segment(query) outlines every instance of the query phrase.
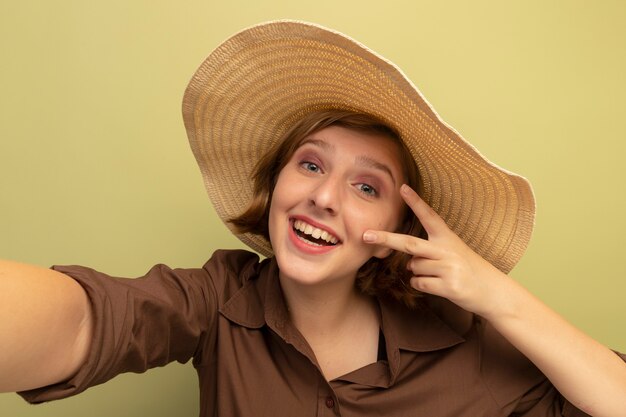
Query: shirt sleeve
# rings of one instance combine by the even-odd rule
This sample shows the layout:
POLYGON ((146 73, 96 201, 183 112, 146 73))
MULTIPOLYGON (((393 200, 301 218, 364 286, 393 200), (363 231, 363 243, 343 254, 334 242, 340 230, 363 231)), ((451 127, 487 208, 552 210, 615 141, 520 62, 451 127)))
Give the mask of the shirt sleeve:
POLYGON ((173 361, 186 362, 191 358, 206 344, 203 340, 214 326, 217 313, 217 305, 215 291, 210 275, 206 269, 171 269, 163 265, 155 265, 142 277, 134 279, 116 278, 81 266, 56 266, 52 268, 71 277, 84 288, 90 301, 94 320, 94 332, 87 360, 75 376, 65 382, 18 393, 28 402, 39 403, 75 395, 94 385, 100 384, 123 372, 141 373, 150 368, 161 366, 173 361))
MULTIPOLYGON (((548 417, 591 417, 574 406, 562 396, 540 370, 514 347, 491 326, 484 321, 481 325, 481 373, 494 399, 503 411, 503 415, 521 417, 543 416, 548 417)), ((616 352, 622 360, 626 361, 626 355, 616 352)))

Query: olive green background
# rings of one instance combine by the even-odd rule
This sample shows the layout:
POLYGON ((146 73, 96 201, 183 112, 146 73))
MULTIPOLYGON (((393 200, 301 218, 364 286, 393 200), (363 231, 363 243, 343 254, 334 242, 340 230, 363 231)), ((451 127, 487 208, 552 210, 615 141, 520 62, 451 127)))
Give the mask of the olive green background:
MULTIPOLYGON (((349 34, 399 65, 424 93, 440 114, 492 161, 532 180, 537 200, 536 228, 530 248, 512 275, 575 324, 614 349, 625 351, 626 233, 624 179, 626 88, 626 3, 619 1, 384 1, 227 1, 69 0, 2 1, 0 17, 0 257, 47 266, 56 263, 81 263, 120 276, 138 276, 155 263, 193 267, 201 265, 216 248, 242 247, 215 216, 186 140, 179 106, 186 83, 200 62, 219 42, 240 29, 265 20, 291 18, 316 22, 349 34)), ((74 398, 40 406, 29 406, 14 394, 0 394, 0 416, 193 416, 198 414, 198 391, 192 366, 173 365, 141 375, 125 375, 74 398)))

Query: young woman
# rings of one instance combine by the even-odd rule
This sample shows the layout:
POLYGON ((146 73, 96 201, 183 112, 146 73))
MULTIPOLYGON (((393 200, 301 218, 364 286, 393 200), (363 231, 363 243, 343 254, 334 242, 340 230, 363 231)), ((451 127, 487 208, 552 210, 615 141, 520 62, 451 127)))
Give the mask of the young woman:
POLYGON ((184 96, 183 113, 191 145, 217 213, 244 242, 268 259, 246 251, 219 251, 200 269, 171 269, 159 264, 138 280, 113 278, 84 267, 56 267, 51 271, 5 262, 1 266, 0 311, 0 389, 20 392, 30 402, 42 402, 75 394, 124 372, 139 372, 171 362, 193 360, 200 380, 201 416, 325 415, 452 416, 621 416, 626 408, 626 365, 620 357, 572 327, 506 275, 522 255, 530 237, 534 214, 533 195, 528 182, 491 164, 441 120, 413 86, 396 67, 345 36, 311 24, 281 21, 255 26, 226 41, 199 67, 184 96))

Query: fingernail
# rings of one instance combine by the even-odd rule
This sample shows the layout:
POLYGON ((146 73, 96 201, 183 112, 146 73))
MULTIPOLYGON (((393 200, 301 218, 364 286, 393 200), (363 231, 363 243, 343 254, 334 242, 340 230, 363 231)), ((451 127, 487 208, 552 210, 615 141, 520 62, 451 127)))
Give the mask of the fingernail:
POLYGON ((407 184, 403 184, 401 187, 400 191, 404 194, 409 194, 410 192, 410 188, 407 184))
POLYGON ((371 243, 376 241, 377 240, 377 236, 374 232, 368 231, 366 231, 363 235, 363 239, 365 242, 369 242, 371 243))

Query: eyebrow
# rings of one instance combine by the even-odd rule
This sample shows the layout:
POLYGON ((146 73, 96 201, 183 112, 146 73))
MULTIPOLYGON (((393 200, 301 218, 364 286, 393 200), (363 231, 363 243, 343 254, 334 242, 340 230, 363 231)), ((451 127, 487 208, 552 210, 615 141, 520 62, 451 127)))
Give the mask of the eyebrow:
MULTIPOLYGON (((395 185, 397 185, 397 182, 390 168, 386 165, 370 157, 364 155, 356 156, 355 162, 359 165, 366 167, 375 169, 383 172, 389 175, 395 185)), ((309 144, 322 148, 324 151, 333 152, 335 151, 335 146, 328 142, 322 140, 316 139, 311 138, 303 142, 302 145, 309 144)))
POLYGON ((397 184, 396 180, 390 168, 386 165, 376 160, 366 156, 358 156, 355 161, 360 165, 379 170, 386 173, 391 177, 392 181, 395 185, 397 184))

